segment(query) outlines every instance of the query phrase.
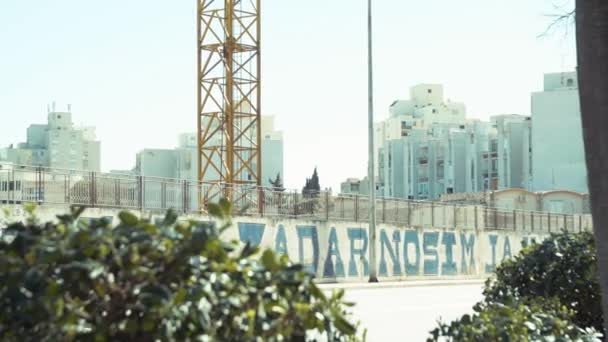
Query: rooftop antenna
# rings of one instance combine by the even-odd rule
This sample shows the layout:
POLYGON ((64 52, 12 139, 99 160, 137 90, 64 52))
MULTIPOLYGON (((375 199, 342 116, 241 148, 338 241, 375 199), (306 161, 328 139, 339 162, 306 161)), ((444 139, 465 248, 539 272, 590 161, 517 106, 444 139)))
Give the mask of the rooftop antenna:
POLYGON ((52 103, 52 111, 55 112, 56 108, 56 104, 54 100, 52 103))
POLYGON ((70 114, 71 112, 71 104, 68 104, 67 106, 67 110, 70 114))

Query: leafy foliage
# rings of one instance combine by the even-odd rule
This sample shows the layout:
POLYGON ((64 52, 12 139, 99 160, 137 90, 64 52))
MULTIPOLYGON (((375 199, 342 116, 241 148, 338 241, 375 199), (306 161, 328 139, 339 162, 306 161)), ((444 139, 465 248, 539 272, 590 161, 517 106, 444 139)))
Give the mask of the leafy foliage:
POLYGON ((506 304, 495 302, 481 302, 474 307, 475 315, 465 315, 460 319, 448 324, 442 324, 431 332, 432 337, 427 341, 436 341, 445 340, 448 336, 450 341, 502 341, 506 342, 519 341, 599 341, 601 336, 593 328, 582 329, 571 323, 571 318, 574 312, 563 306, 556 300, 551 301, 538 300, 540 301, 527 303, 519 302, 514 302, 506 304))
POLYGON ((603 318, 601 304, 601 294, 598 279, 594 238, 591 233, 572 234, 567 233, 553 235, 541 243, 530 246, 513 258, 504 262, 497 268, 495 277, 488 280, 484 292, 487 302, 504 302, 511 297, 520 298, 532 298, 536 297, 549 298, 556 297, 566 306, 575 312, 573 322, 582 327, 593 327, 599 331, 603 331, 603 318))
POLYGON ((449 337, 453 340, 482 341, 492 340, 501 341, 599 341, 603 331, 600 292, 597 276, 596 258, 593 235, 589 233, 572 234, 566 233, 552 235, 541 243, 526 247, 515 257, 505 261, 497 268, 495 276, 486 281, 484 292, 485 299, 474 307, 475 315, 466 315, 448 325, 440 323, 438 328, 431 332, 435 341, 440 337, 449 337))
POLYGON ((103 219, 80 225, 76 219, 82 211, 75 208, 71 214, 59 217, 60 224, 15 223, 6 228, 8 239, 0 240, 0 301, 2 308, 0 315, 0 341, 290 341, 304 341, 306 334, 326 335, 330 341, 357 341, 357 328, 349 319, 341 291, 327 297, 313 282, 312 276, 305 272, 301 265, 293 264, 285 257, 268 250, 260 254, 257 248, 220 239, 220 234, 230 226, 230 205, 225 200, 219 205, 209 206, 219 222, 179 222, 175 212, 169 212, 160 226, 154 225, 127 212, 120 213, 120 224, 113 228, 103 219))

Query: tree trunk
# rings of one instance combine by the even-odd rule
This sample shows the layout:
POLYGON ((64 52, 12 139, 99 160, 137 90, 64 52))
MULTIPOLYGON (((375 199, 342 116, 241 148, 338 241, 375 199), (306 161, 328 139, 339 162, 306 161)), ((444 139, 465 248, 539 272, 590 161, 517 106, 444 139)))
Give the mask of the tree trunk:
POLYGON ((608 180, 608 0, 576 0, 576 30, 579 86, 583 133, 588 173, 588 182, 590 194, 598 261, 599 280, 602 291, 602 304, 604 315, 604 330, 608 333, 608 180))

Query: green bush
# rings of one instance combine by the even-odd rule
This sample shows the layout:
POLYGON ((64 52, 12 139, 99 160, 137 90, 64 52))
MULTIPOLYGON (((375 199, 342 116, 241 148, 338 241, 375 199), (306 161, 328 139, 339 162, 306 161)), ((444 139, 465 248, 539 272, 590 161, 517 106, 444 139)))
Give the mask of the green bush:
POLYGON ((553 235, 541 243, 530 246, 513 258, 504 262, 497 268, 495 277, 491 278, 487 281, 484 293, 487 302, 504 302, 512 297, 517 298, 558 298, 560 302, 574 312, 573 322, 582 327, 593 327, 599 331, 603 331, 603 318, 601 306, 601 294, 598 279, 594 238, 591 233, 572 234, 567 233, 553 235))
POLYGON ((483 301, 474 307, 475 315, 466 315, 450 324, 439 323, 439 327, 431 332, 434 338, 429 341, 437 340, 441 337, 459 341, 485 341, 489 340, 510 341, 592 341, 599 340, 603 320, 593 235, 589 233, 572 234, 564 233, 553 235, 539 244, 534 244, 525 248, 515 257, 502 263, 496 270, 495 275, 486 281, 483 301))
POLYGON ((571 318, 574 313, 557 301, 541 301, 528 303, 516 302, 506 304, 495 302, 491 303, 483 302, 475 305, 475 315, 464 315, 461 319, 454 321, 448 325, 440 323, 438 328, 431 332, 432 337, 427 341, 473 341, 477 342, 496 341, 510 342, 515 341, 600 341, 601 334, 596 333, 595 329, 581 329, 571 322, 571 318))
POLYGON ((267 250, 260 255, 256 247, 220 240, 220 235, 229 225, 229 203, 211 207, 219 223, 177 222, 177 215, 170 211, 158 227, 127 212, 120 213, 120 224, 113 228, 103 219, 86 225, 76 223, 81 210, 59 217, 60 224, 38 224, 33 220, 8 226, 0 244, 0 340, 5 341, 304 341, 309 334, 326 335, 330 341, 358 341, 357 328, 349 319, 341 292, 326 296, 313 282, 312 276, 304 271, 301 265, 290 263, 287 258, 267 250))

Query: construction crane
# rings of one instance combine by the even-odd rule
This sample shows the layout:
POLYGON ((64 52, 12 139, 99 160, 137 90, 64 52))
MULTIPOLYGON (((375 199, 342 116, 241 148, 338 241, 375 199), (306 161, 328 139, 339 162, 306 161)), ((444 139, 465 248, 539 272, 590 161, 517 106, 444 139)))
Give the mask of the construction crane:
MULTIPOLYGON (((198 94, 197 118, 198 122, 198 182, 256 187, 261 186, 261 98, 260 75, 261 64, 260 51, 260 0, 197 0, 198 94)), ((223 196, 232 199, 232 190, 227 190, 230 186, 224 186, 223 196)), ((202 206, 211 199, 206 198, 198 202, 202 206)))

